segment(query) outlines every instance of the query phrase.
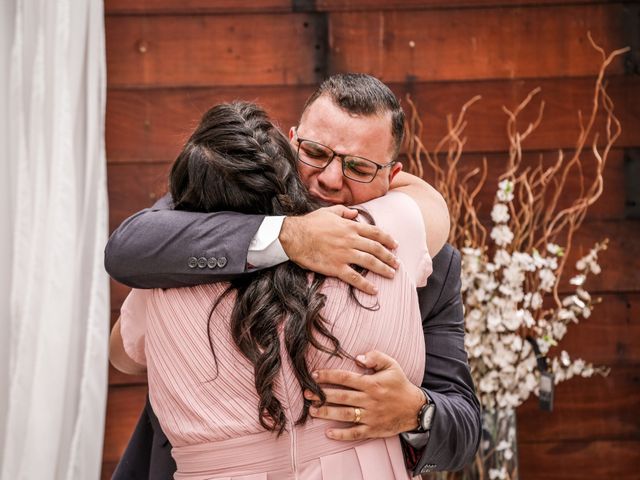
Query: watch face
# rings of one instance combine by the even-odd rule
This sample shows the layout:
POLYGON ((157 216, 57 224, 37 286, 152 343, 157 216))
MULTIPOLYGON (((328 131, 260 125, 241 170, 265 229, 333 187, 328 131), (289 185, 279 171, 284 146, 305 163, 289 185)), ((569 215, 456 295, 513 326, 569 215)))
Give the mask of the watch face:
POLYGON ((430 430, 434 412, 435 409, 433 404, 428 404, 423 407, 423 411, 421 413, 420 423, 421 429, 425 431, 430 430))

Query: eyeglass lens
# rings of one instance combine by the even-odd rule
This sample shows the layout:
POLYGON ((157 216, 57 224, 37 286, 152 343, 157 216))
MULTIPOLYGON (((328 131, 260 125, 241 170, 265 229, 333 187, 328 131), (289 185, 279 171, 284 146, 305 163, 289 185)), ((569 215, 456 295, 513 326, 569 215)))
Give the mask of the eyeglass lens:
MULTIPOLYGON (((325 168, 334 156, 334 151, 323 145, 307 140, 302 140, 299 144, 299 156, 301 161, 311 166, 319 168, 325 168)), ((377 165, 371 161, 361 157, 345 155, 342 159, 343 172, 346 177, 359 181, 367 181, 375 177, 378 169, 377 165)))

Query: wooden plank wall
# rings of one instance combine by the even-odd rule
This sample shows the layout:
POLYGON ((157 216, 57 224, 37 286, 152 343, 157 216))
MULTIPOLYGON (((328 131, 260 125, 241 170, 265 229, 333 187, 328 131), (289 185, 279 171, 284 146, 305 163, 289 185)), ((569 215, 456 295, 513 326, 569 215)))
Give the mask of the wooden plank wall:
MULTIPOLYGON (((589 216, 576 242, 583 253, 596 239, 611 238, 610 248, 602 258, 604 272, 589 284, 604 300, 590 319, 568 333, 564 346, 574 354, 612 368, 608 378, 578 379, 558 386, 555 413, 540 413, 532 400, 518 410, 521 479, 638 479, 640 451, 640 219, 633 215, 640 179, 628 178, 640 147, 640 10, 638 4, 605 1, 407 0, 251 0, 247 2, 195 0, 105 0, 108 68, 107 143, 111 229, 132 213, 151 204, 164 189, 168 167, 203 111, 214 103, 238 98, 261 102, 284 129, 295 124, 305 98, 327 74, 342 71, 365 71, 381 77, 400 96, 411 93, 426 125, 426 142, 431 145, 443 135, 447 113, 456 113, 464 102, 479 93, 484 99, 469 112, 465 165, 477 164, 486 155, 493 172, 500 170, 508 145, 504 134, 505 118, 500 106, 514 107, 533 87, 542 86, 541 98, 546 102, 545 121, 526 145, 526 155, 531 157, 573 147, 577 132, 577 111, 589 109, 594 79, 600 60, 587 41, 587 30, 607 51, 629 45, 634 51, 611 65, 609 87, 624 129, 607 166, 604 195, 589 216)), ((146 391, 144 379, 123 376, 111 371, 104 453, 103 479, 110 477, 140 412, 146 391)), ((113 319, 128 289, 112 282, 113 319)), ((573 180, 568 195, 579 187, 573 180)))

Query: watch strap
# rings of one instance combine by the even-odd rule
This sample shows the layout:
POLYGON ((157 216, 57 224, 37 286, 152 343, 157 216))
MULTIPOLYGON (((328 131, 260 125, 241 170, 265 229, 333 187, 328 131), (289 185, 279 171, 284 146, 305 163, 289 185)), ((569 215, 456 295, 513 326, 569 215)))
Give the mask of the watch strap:
POLYGON ((425 388, 420 388, 425 397, 425 402, 418 413, 418 428, 415 430, 420 433, 424 433, 429 431, 431 426, 432 420, 434 413, 435 405, 431 401, 425 388))

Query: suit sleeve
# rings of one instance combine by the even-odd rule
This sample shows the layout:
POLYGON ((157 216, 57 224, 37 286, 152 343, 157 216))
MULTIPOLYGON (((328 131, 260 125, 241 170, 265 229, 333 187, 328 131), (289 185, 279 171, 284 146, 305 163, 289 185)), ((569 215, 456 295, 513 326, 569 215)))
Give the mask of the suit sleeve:
POLYGON ((459 252, 448 244, 434 259, 434 272, 429 280, 429 286, 419 292, 427 354, 424 380, 422 384, 435 406, 435 413, 426 446, 418 457, 414 475, 431 471, 457 471, 472 461, 479 445, 481 430, 481 414, 479 401, 476 396, 464 344, 464 322, 461 292, 461 261, 459 252))
POLYGON ((230 279, 247 272, 247 252, 251 241, 264 219, 262 215, 247 215, 231 212, 201 213, 171 210, 169 197, 165 196, 152 207, 141 211, 126 219, 112 234, 105 248, 105 269, 117 281, 134 288, 164 288, 188 286, 230 279))

